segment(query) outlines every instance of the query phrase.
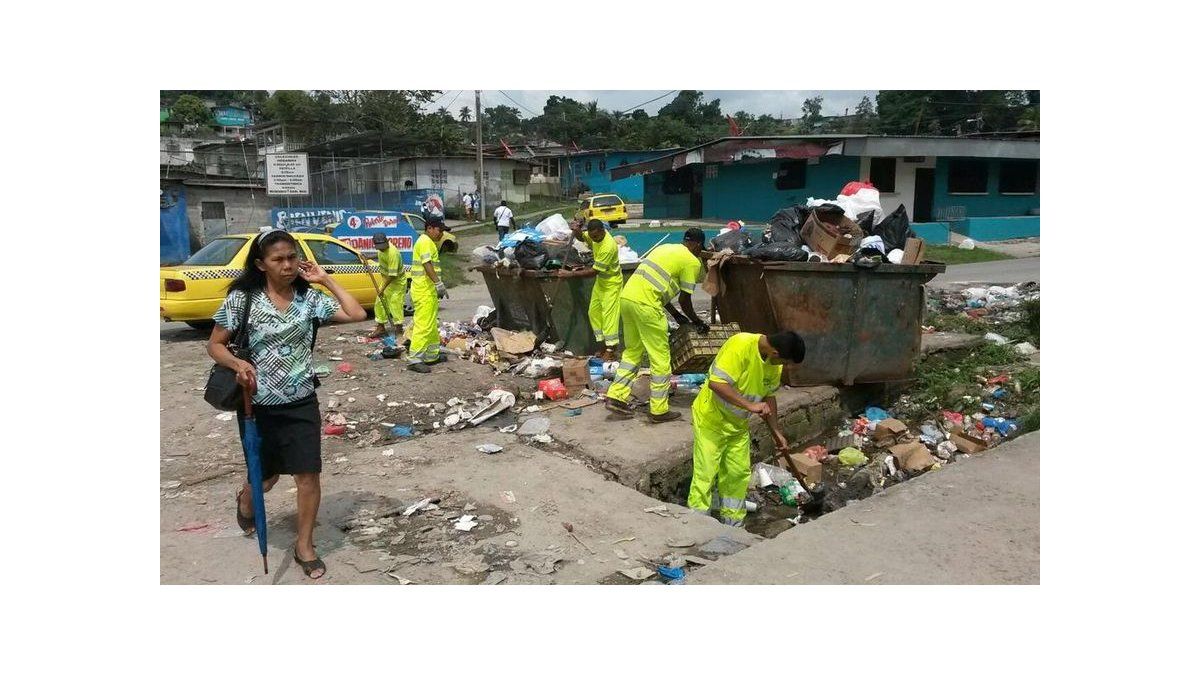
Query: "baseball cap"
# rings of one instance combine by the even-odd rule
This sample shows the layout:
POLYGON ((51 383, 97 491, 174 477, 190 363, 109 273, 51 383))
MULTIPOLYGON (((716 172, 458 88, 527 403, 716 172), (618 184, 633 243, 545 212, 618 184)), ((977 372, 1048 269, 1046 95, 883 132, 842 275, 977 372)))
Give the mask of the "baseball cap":
POLYGON ((388 241, 386 234, 377 232, 373 234, 372 239, 375 245, 385 244, 389 242, 388 241))
POLYGON ((692 227, 686 230, 683 237, 683 241, 692 241, 703 245, 705 241, 705 234, 700 228, 692 227))

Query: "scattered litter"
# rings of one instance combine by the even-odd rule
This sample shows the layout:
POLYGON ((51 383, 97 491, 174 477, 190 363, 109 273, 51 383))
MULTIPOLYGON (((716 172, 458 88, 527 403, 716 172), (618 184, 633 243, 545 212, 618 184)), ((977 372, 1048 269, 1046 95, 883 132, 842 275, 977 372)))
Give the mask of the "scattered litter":
POLYGON ((354 368, 351 364, 346 362, 342 362, 337 365, 336 370, 340 373, 344 374, 348 374, 352 372, 354 368))
POLYGON ((488 402, 471 413, 471 426, 477 426, 482 422, 495 416, 501 412, 512 407, 516 401, 516 396, 507 390, 497 389, 490 392, 487 397, 488 402))
POLYGON ((702 566, 710 564, 715 561, 704 558, 696 556, 684 556, 684 560, 691 563, 702 566))
POLYGON ((1039 350, 1031 344, 1027 342, 1021 342, 1014 346, 1017 353, 1023 356, 1031 356, 1039 352, 1039 350))
POLYGON ((633 568, 619 570, 620 574, 630 579, 637 581, 642 581, 655 575, 654 571, 644 567, 635 567, 633 568))
POLYGON ((878 572, 871 575, 864 579, 864 583, 868 583, 880 577, 885 573, 881 572, 878 572))
POLYGON ((462 516, 455 522, 454 527, 456 530, 469 532, 480 524, 475 515, 468 514, 462 516))
POLYGON ((177 529, 178 532, 205 533, 218 529, 215 526, 209 523, 197 522, 192 522, 184 525, 177 529))
POLYGON ((413 436, 413 431, 411 426, 393 426, 391 430, 391 435, 398 437, 409 437, 413 436))
POLYGON ((409 585, 414 583, 412 581, 397 574, 392 572, 389 572, 385 575, 392 578, 402 585, 409 585))
POLYGON ((333 395, 339 396, 343 396, 349 393, 347 390, 336 390, 333 395))
POLYGON ((381 455, 385 457, 393 457, 395 452, 394 449, 389 448, 389 449, 382 450, 381 455))
POLYGON ((541 407, 536 405, 526 406, 522 412, 531 413, 540 411, 541 407))
POLYGON ((842 466, 853 467, 860 466, 867 463, 868 459, 862 451, 856 448, 844 448, 838 454, 838 460, 842 466))
POLYGON ((517 499, 512 491, 505 491, 500 493, 502 498, 508 503, 516 503, 517 499))
POLYGON ((513 424, 514 425, 507 426, 500 429, 500 433, 514 433, 517 429, 519 425, 513 424))
POLYGON ((550 435, 546 434, 539 434, 531 437, 531 439, 535 442, 543 444, 547 444, 552 443, 553 439, 550 435))
POLYGON ((636 540, 636 537, 626 537, 608 543, 614 545, 632 541, 636 540))
POLYGON ((501 452, 504 448, 502 446, 488 443, 489 444, 483 444, 476 446, 477 450, 485 454, 493 454, 501 452))
POLYGON ((509 540, 505 542, 505 546, 509 548, 514 548, 518 546, 518 542, 514 540, 509 540))
POLYGON ((1008 339, 998 334, 989 332, 984 335, 984 339, 995 344, 1004 345, 1009 343, 1008 339))
POLYGON ((670 582, 677 582, 682 581, 685 576, 685 571, 683 567, 669 567, 661 564, 657 569, 659 575, 670 582))
POLYGON ((658 506, 645 508, 642 510, 646 513, 653 513, 660 516, 665 517, 670 517, 670 514, 667 509, 666 505, 660 505, 658 506))
POLYGON ((337 436, 344 435, 347 429, 346 425, 325 424, 323 428, 323 433, 327 436, 337 436))
POLYGON ((431 498, 424 498, 407 507, 403 512, 402 515, 406 517, 410 516, 417 511, 431 505, 431 498))
POLYGON ((516 572, 531 572, 544 575, 552 574, 557 571, 555 565, 563 560, 562 555, 555 553, 549 553, 545 554, 533 554, 519 558, 510 562, 510 568, 516 572))
POLYGON ((571 417, 579 416, 582 414, 582 410, 579 408, 570 408, 565 411, 564 416, 571 417))
POLYGON ((216 414, 216 419, 222 421, 230 421, 234 419, 236 413, 230 412, 223 412, 217 415, 216 414))
POLYGON ((533 436, 548 433, 550 426, 550 421, 548 417, 541 416, 531 418, 525 421, 516 432, 521 436, 533 436))
POLYGON ((394 401, 389 401, 386 403, 387 407, 398 407, 402 404, 401 403, 394 401))
POLYGON ((694 539, 667 539, 667 547, 678 548, 688 548, 694 546, 696 543, 694 539))

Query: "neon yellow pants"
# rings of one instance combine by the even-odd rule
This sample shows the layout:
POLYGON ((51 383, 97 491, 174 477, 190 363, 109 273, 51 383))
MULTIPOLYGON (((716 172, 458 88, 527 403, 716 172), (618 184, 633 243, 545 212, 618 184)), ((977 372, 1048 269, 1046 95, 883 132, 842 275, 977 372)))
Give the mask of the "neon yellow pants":
POLYGON ((588 312, 589 320, 596 342, 601 343, 610 348, 615 347, 619 344, 620 294, 622 287, 622 278, 620 274, 609 276, 597 276, 592 288, 588 312))
POLYGON ((750 438, 748 428, 743 429, 723 421, 713 420, 719 413, 704 413, 693 404, 692 424, 694 437, 693 456, 693 471, 688 500, 688 507, 708 516, 712 507, 711 498, 714 482, 717 488, 720 521, 728 525, 739 525, 746 517, 745 502, 751 473, 750 454, 750 438))
POLYGON ((415 281, 411 290, 414 312, 409 355, 409 363, 422 362, 428 364, 437 363, 440 353, 440 338, 438 320, 438 295, 432 284, 419 284, 415 281))
POLYGON ((386 324, 388 316, 398 328, 403 328, 404 318, 405 281, 401 278, 394 281, 384 288, 382 301, 377 295, 374 306, 375 320, 380 325, 386 324))
POLYGON ((651 372, 650 413, 656 415, 665 413, 669 410, 668 399, 670 384, 670 353, 666 313, 662 306, 654 306, 621 299, 620 304, 621 325, 624 331, 625 348, 612 385, 608 391, 608 398, 623 403, 628 401, 632 393, 631 387, 637 375, 643 356, 648 356, 651 372))

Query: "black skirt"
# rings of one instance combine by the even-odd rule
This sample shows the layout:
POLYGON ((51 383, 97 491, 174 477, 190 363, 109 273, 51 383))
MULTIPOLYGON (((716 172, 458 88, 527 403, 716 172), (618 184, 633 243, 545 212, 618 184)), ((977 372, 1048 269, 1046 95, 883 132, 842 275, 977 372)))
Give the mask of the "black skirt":
MULTIPOLYGON (((280 474, 321 473, 320 443, 321 439, 321 422, 317 398, 315 394, 295 402, 275 406, 255 405, 254 409, 258 432, 262 440, 260 453, 264 480, 280 474)), ((239 409, 238 416, 239 437, 244 436, 244 414, 239 409)))

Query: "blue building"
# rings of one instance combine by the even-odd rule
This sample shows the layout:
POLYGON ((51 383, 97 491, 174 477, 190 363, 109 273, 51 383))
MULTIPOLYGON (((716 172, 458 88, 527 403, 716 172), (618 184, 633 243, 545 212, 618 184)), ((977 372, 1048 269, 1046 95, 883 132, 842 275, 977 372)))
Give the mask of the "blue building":
POLYGON ((589 191, 596 194, 605 193, 617 194, 626 202, 639 203, 643 201, 643 180, 638 176, 616 179, 610 177, 610 170, 654 159, 678 151, 679 147, 661 150, 647 151, 596 150, 578 153, 562 157, 559 175, 563 194, 575 194, 582 191, 589 191))
POLYGON ((642 177, 645 219, 701 219, 765 221, 781 208, 806 202, 809 197, 833 199, 848 181, 869 181, 879 189, 885 214, 903 204, 921 234, 933 240, 946 239, 950 230, 983 240, 1039 235, 1039 139, 912 137, 832 135, 820 136, 728 137, 640 162, 609 168, 615 182, 642 177))

